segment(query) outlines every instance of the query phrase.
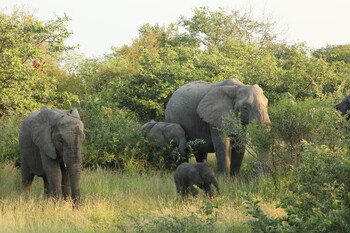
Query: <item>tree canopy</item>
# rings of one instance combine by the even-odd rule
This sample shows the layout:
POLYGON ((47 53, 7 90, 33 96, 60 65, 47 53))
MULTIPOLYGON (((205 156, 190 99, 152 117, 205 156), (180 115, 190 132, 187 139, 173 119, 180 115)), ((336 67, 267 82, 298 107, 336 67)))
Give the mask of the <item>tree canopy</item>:
POLYGON ((68 16, 58 17, 57 19, 45 22, 40 21, 30 14, 22 9, 15 9, 11 15, 0 14, 0 96, 0 117, 9 114, 25 112, 44 104, 52 104, 59 105, 71 101, 72 95, 64 91, 60 93, 56 91, 57 76, 64 75, 65 71, 60 73, 56 61, 61 52, 73 49, 64 44, 65 39, 71 34, 67 29, 68 16))

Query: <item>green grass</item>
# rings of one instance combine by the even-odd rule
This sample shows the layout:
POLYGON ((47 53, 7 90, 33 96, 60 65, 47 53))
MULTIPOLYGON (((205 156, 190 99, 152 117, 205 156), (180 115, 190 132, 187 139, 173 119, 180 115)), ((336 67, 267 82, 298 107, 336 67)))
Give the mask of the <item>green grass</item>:
POLYGON ((272 183, 267 178, 251 179, 219 177, 218 181, 223 195, 210 200, 202 194, 198 198, 182 201, 177 197, 173 180, 172 173, 157 172, 153 171, 145 174, 138 174, 114 171, 109 171, 101 169, 83 171, 81 184, 82 194, 82 202, 79 209, 72 209, 69 202, 56 202, 43 198, 43 187, 42 180, 38 178, 34 180, 29 199, 25 200, 21 194, 20 187, 20 170, 8 164, 1 164, 0 169, 0 232, 118 232, 204 232, 226 232, 250 232, 249 226, 244 223, 248 220, 240 195, 245 192, 252 192, 257 196, 268 201, 263 207, 271 216, 278 216, 284 213, 274 207, 272 183), (221 204, 210 213, 203 213, 207 209, 211 207, 217 203, 221 204))

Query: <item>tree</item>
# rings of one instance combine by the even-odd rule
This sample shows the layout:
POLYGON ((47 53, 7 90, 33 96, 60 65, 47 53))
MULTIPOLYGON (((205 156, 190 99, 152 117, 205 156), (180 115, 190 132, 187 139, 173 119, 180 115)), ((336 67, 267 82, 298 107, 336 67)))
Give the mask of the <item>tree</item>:
POLYGON ((262 46, 265 46, 274 42, 277 38, 277 34, 273 33, 273 28, 274 24, 267 21, 265 22, 260 22, 255 20, 247 13, 243 14, 238 11, 232 11, 228 12, 221 8, 217 11, 211 11, 206 7, 203 7, 194 9, 194 16, 191 18, 180 17, 179 24, 185 28, 188 35, 197 41, 200 46, 208 47, 217 46, 228 40, 244 41, 250 43, 256 43, 262 46))
POLYGON ((350 44, 345 44, 347 45, 328 45, 327 47, 321 48, 317 50, 314 52, 314 56, 318 58, 322 58, 331 63, 335 62, 339 62, 342 61, 348 64, 350 64, 350 44))
POLYGON ((0 93, 0 117, 10 114, 30 111, 44 104, 62 103, 71 100, 73 97, 67 93, 57 93, 56 90, 57 79, 49 72, 48 68, 57 67, 55 63, 57 56, 63 51, 73 49, 64 45, 64 41, 71 34, 67 29, 68 16, 58 17, 57 19, 44 22, 38 20, 31 14, 21 9, 14 9, 11 15, 0 13, 0 93))

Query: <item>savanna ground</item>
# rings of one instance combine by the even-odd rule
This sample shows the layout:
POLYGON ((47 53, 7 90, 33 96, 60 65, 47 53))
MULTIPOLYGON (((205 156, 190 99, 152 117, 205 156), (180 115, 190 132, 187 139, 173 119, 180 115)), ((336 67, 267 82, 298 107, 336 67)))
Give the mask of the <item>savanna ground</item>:
MULTIPOLYGON (((73 209, 70 202, 55 203, 54 201, 43 198, 43 187, 42 180, 37 177, 34 181, 28 201, 21 195, 20 184, 21 180, 19 169, 10 164, 2 164, 0 170, 0 232, 114 232, 250 232, 250 227, 245 223, 249 218, 246 213, 245 206, 241 197, 247 191, 255 194, 266 201, 261 207, 271 216, 283 216, 283 210, 275 208, 275 188, 268 178, 253 179, 218 177, 218 181, 221 189, 221 195, 209 200, 202 192, 198 198, 182 201, 177 196, 171 172, 146 172, 142 174, 127 172, 110 171, 105 169, 83 170, 81 183, 82 191, 82 203, 78 209, 73 209)), ((213 157, 210 161, 214 166, 215 161, 213 157)))

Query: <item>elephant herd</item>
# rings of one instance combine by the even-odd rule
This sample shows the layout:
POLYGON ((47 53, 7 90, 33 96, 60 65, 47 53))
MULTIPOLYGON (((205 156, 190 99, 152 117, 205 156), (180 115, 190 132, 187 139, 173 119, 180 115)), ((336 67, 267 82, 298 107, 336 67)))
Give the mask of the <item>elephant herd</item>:
MULTIPOLYGON (((216 153, 218 172, 233 176, 239 172, 245 149, 244 140, 236 132, 222 133, 229 130, 227 121, 231 115, 238 116, 243 126, 255 120, 263 124, 271 122, 267 111, 268 100, 263 93, 262 89, 257 85, 245 85, 237 79, 229 79, 224 81, 213 83, 198 81, 192 82, 184 85, 174 92, 166 106, 164 122, 151 121, 143 125, 140 130, 158 145, 170 143, 178 147, 181 155, 185 158, 185 162, 178 166, 174 173, 174 179, 176 187, 178 193, 183 196, 188 194, 197 195, 198 191, 194 185, 204 190, 207 195, 213 195, 210 186, 213 184, 219 194, 219 187, 212 169, 206 161, 208 153, 216 153), (202 139, 206 143, 199 145, 195 153, 196 163, 189 163, 185 148, 187 141, 202 139)), ((85 137, 83 124, 77 110, 68 111, 43 107, 39 111, 35 111, 25 118, 20 128, 19 139, 21 158, 22 188, 28 194, 34 176, 42 177, 44 181, 44 192, 46 196, 69 198, 70 195, 75 205, 80 201, 80 180, 82 164, 81 148, 85 137)), ((350 95, 334 107, 344 114, 350 109, 350 95)))

